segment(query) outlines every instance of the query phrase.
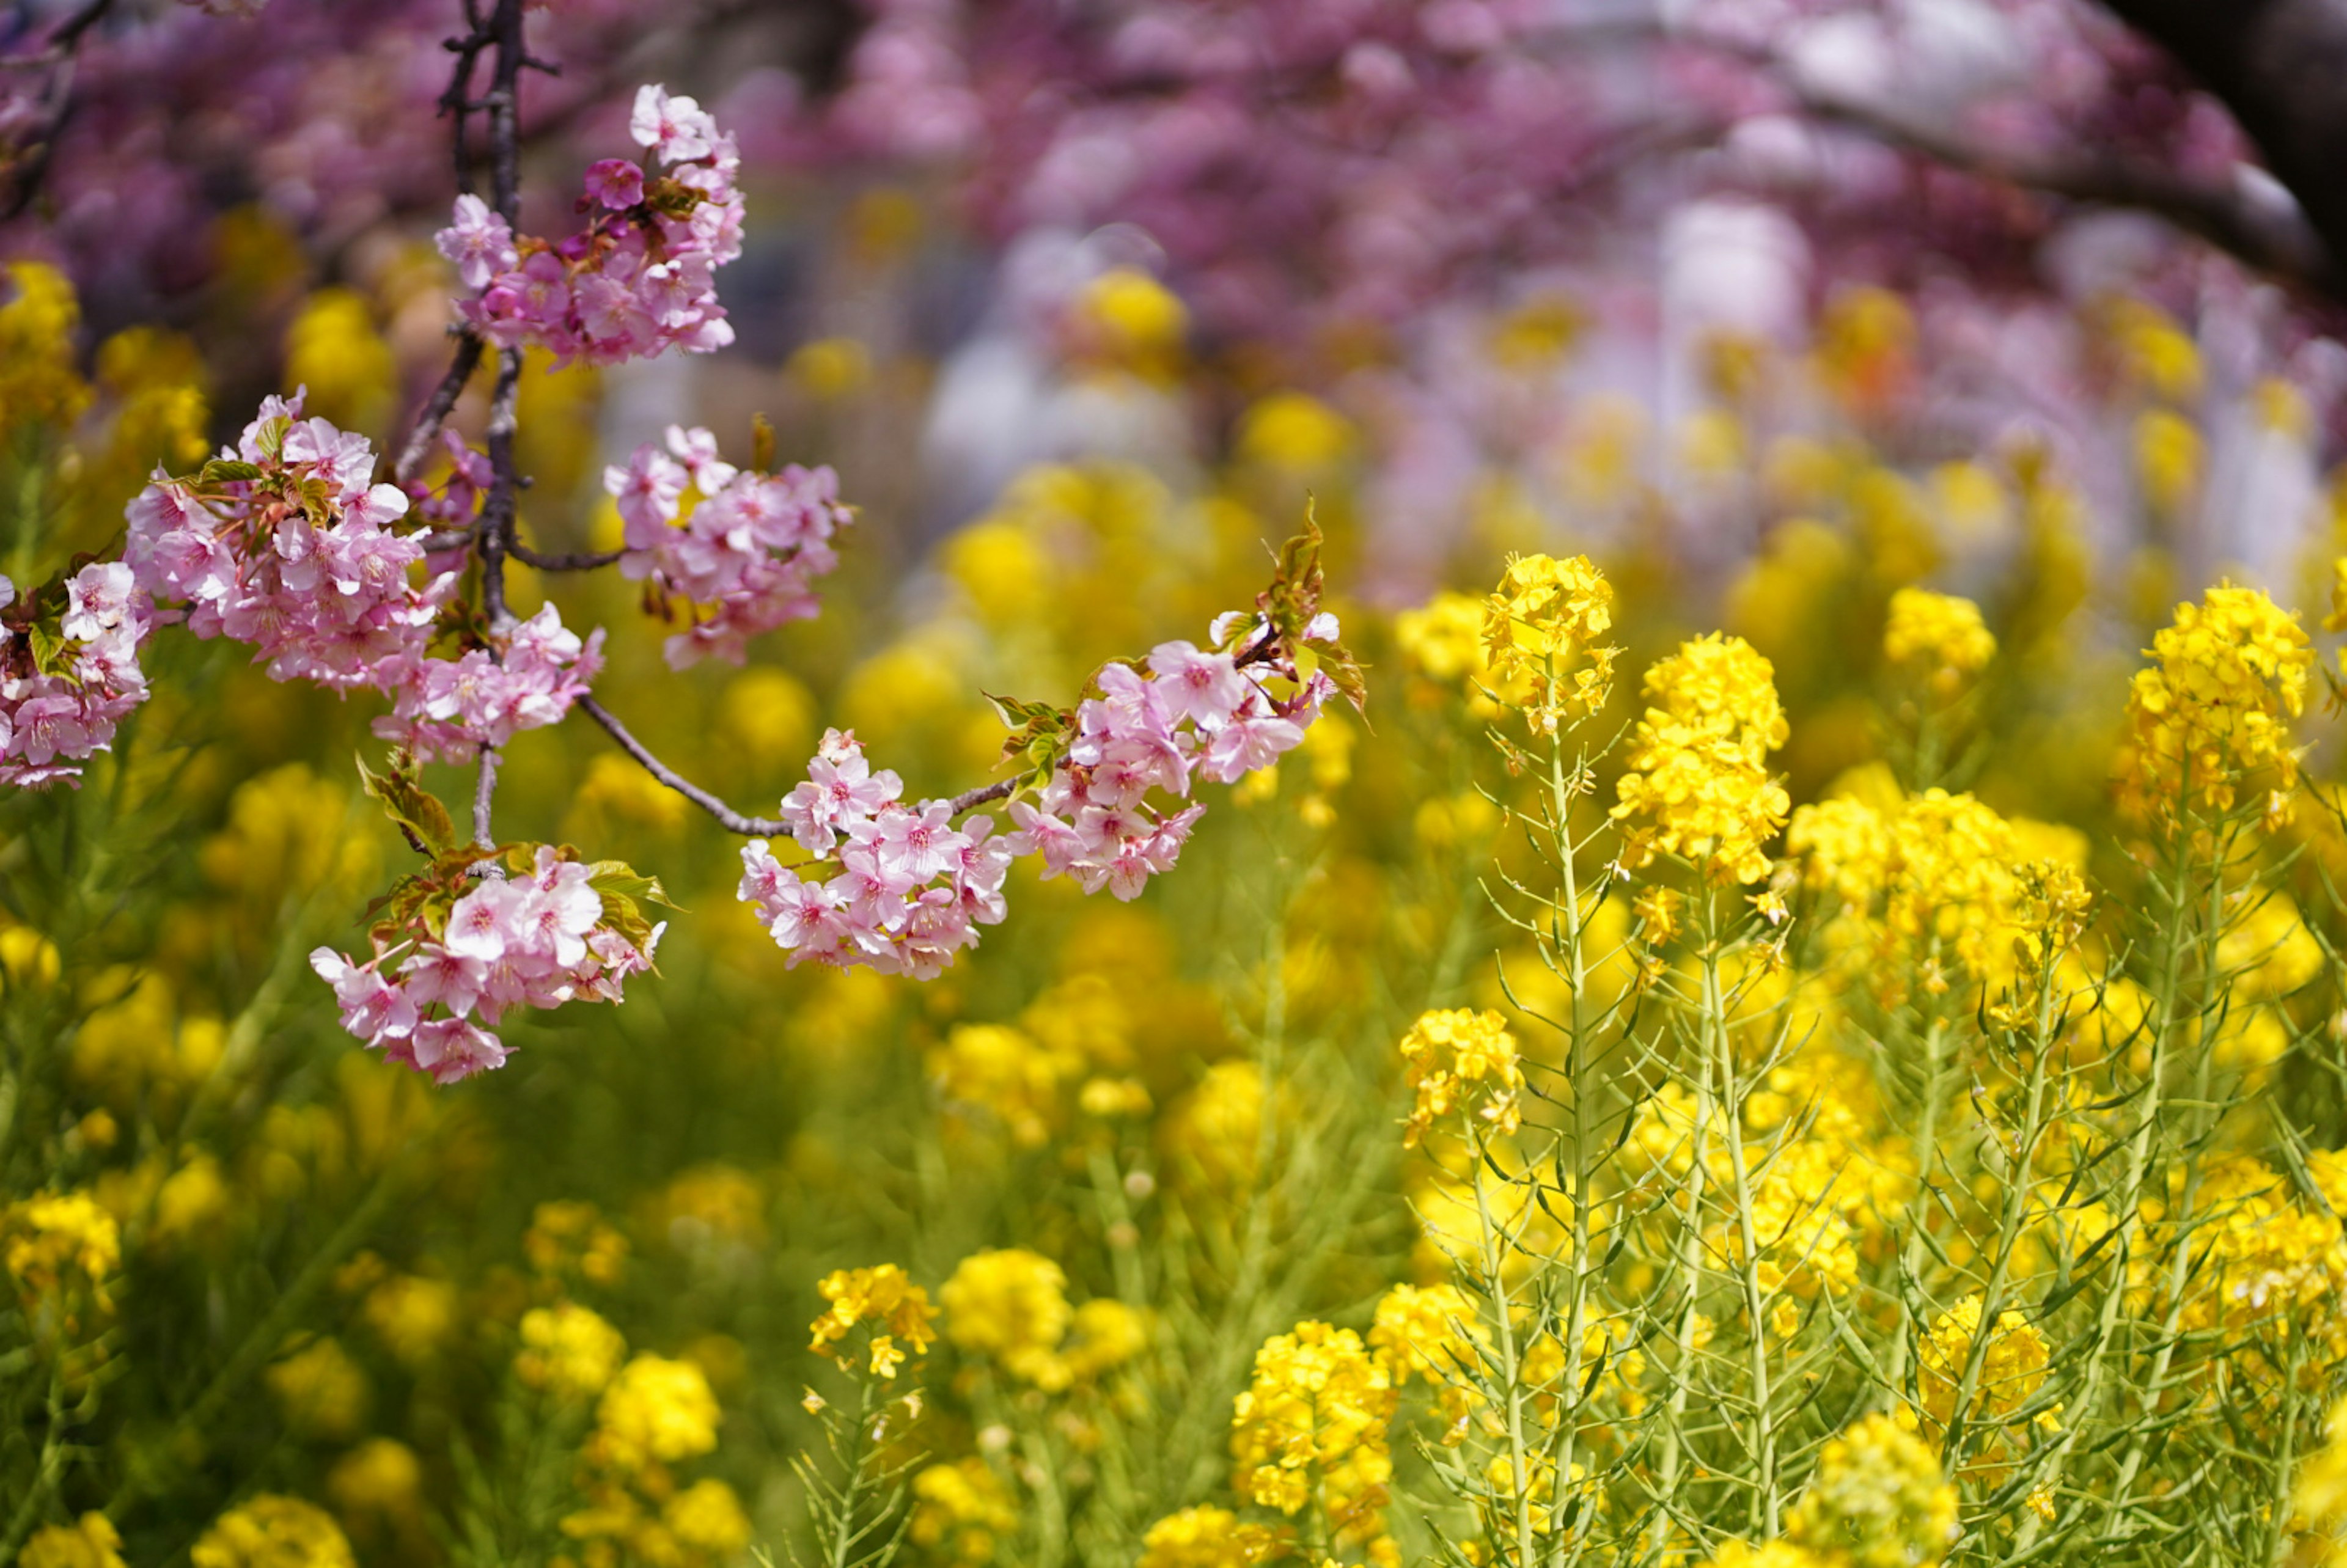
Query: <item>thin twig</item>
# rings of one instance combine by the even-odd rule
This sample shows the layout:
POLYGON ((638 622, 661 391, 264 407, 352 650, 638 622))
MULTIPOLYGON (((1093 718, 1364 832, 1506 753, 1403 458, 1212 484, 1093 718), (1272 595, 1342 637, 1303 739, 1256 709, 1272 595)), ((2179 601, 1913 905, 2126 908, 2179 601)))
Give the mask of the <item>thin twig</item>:
POLYGON ((580 696, 576 704, 611 735, 617 743, 657 780, 702 807, 730 832, 751 837, 774 837, 788 834, 789 825, 780 821, 754 818, 738 813, 716 795, 688 780, 657 758, 612 715, 590 696, 580 696))
POLYGON ((562 572, 600 569, 620 561, 626 552, 622 550, 551 555, 540 554, 517 540, 510 541, 506 549, 511 558, 540 570, 562 572))
MULTIPOLYGON (((581 696, 575 704, 603 728, 636 761, 657 780, 700 806, 729 831, 744 836, 771 838, 788 835, 792 826, 784 821, 752 817, 738 812, 711 792, 691 782, 661 760, 592 697, 581 696)), ((1014 793, 1021 781, 1014 777, 974 788, 953 797, 947 804, 955 817, 979 805, 1004 798, 1014 793)))
POLYGON ((952 815, 958 816, 981 804, 1006 798, 1015 792, 1021 781, 1016 777, 971 789, 955 796, 948 803, 952 815))
POLYGON ((478 772, 473 810, 473 834, 476 844, 485 847, 492 846, 495 841, 491 826, 493 799, 499 761, 498 752, 484 743, 478 753, 478 772))
POLYGON ((457 347, 447 371, 423 408, 394 468, 393 482, 405 487, 421 467, 432 446, 479 364, 484 346, 482 339, 469 328, 460 329, 457 347))

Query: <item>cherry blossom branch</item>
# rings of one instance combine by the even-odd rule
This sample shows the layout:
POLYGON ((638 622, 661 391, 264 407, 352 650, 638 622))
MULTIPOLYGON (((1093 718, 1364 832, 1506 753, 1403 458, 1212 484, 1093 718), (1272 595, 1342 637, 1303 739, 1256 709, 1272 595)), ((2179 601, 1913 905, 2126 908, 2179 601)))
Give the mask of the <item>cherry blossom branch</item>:
MULTIPOLYGON (((729 831, 746 837, 772 838, 789 835, 792 826, 784 821, 753 817, 738 812, 712 793, 691 782, 658 758, 615 717, 590 696, 579 696, 574 704, 610 733, 621 748, 654 778, 698 805, 729 831)), ((950 815, 957 817, 979 805, 1008 797, 1015 792, 1021 780, 1013 777, 968 790, 948 801, 950 815)))
POLYGON ((1893 148, 1921 156, 1967 175, 2089 205, 2134 210, 2156 216, 2278 280, 2340 299, 2346 291, 2328 246, 2295 205, 2260 200, 2241 190, 2181 176, 2141 161, 2106 157, 2033 156, 1983 147, 1912 123, 1870 106, 1803 92, 1796 99, 1810 118, 1852 128, 1893 148))
POLYGON ((2337 177, 2347 150, 2347 108, 2337 87, 2347 67, 2347 10, 2333 0, 2239 0, 2234 5, 2209 5, 2188 0, 2102 0, 2106 9, 2161 46, 2237 118, 2277 180, 2295 197, 2324 265, 2306 277, 2335 301, 2347 301, 2347 189, 2337 177))
POLYGON ((631 734, 618 719, 589 696, 581 695, 573 704, 595 721, 637 762, 657 780, 701 807, 729 831, 744 836, 772 838, 788 834, 790 825, 782 821, 750 817, 735 811, 722 799, 687 779, 662 762, 631 734))
POLYGON ((478 773, 473 806, 473 833, 475 843, 485 847, 492 846, 495 841, 491 827, 492 804, 499 760, 497 752, 486 744, 479 749, 478 773))
POLYGON ((484 348, 483 340, 468 328, 459 330, 457 346, 447 371, 425 405, 394 468, 393 481, 404 487, 415 477, 478 365, 484 348))
MULTIPOLYGON (((2148 213, 2280 281, 2337 300, 2347 299, 2347 283, 2305 181, 2279 161, 2274 171, 2295 202, 2260 200, 2253 190, 2182 176, 2142 160, 2091 153, 2037 153, 1991 147, 1912 120, 1888 108, 1805 87, 1781 56, 1767 48, 1701 30, 1632 24, 1624 36, 1646 28, 1658 40, 1696 47, 1739 60, 1769 78, 1804 115, 1821 123, 1837 125, 1968 176, 2062 200, 2148 213)), ((2236 8, 2198 6, 2170 0, 2105 0, 2109 9, 2174 46, 2152 19, 2171 13, 2232 18, 2236 8)), ((2334 41, 2340 64, 2347 67, 2347 23, 2342 23, 2334 41)), ((2251 118, 2233 95, 2219 87, 2218 95, 2250 125, 2251 118)), ((2337 151, 2347 152, 2347 115, 2342 117, 2337 151)), ((2289 0, 2291 7, 2307 9, 2329 0, 2289 0)), ((2341 203, 2340 233, 2347 238, 2347 203, 2341 203)))
POLYGON ((507 544, 507 552, 511 558, 538 569, 559 572, 595 570, 615 564, 627 553, 623 550, 548 555, 539 553, 514 539, 507 544))
POLYGON ((948 803, 950 815, 957 817, 979 805, 1006 798, 1015 792, 1021 781, 1017 778, 1010 778, 971 789, 955 796, 948 803))
POLYGON ((86 5, 56 28, 40 51, 5 62, 12 68, 45 70, 50 73, 31 132, 36 138, 30 155, 16 171, 5 205, 0 207, 0 223, 12 220, 26 211, 36 195, 53 159, 56 142, 73 108, 71 91, 80 38, 110 12, 116 0, 89 0, 86 5))

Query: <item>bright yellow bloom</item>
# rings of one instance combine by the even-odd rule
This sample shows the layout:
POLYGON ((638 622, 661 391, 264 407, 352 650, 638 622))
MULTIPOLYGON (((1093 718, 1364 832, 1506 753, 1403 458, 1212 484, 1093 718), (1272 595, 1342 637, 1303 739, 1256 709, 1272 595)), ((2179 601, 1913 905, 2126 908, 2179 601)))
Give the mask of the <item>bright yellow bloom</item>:
POLYGON ((1494 1010, 1434 1009, 1422 1014, 1399 1043, 1407 1081, 1415 1091, 1414 1108, 1405 1128, 1404 1146, 1414 1148, 1429 1128, 1456 1111, 1467 1111, 1502 1134, 1517 1132, 1522 1118, 1517 1097, 1524 1083, 1514 1040, 1508 1032, 1502 1016, 1494 1010))
POLYGON ((670 1496, 662 1510, 661 1522, 668 1533, 688 1553, 703 1561, 724 1562, 736 1558, 750 1545, 753 1532, 750 1519, 732 1488, 721 1481, 704 1478, 670 1496))
POLYGON ((10 297, 0 307, 0 422, 14 425, 37 420, 61 425, 76 418, 88 402, 89 390, 77 372, 74 333, 81 318, 73 285, 61 272, 39 261, 15 261, 5 266, 10 297))
POLYGON ((1192 1507, 1156 1522, 1144 1535, 1137 1568, 1253 1568, 1287 1554, 1291 1542, 1287 1531, 1242 1522, 1231 1511, 1212 1507, 1192 1507))
POLYGON ((93 1512, 83 1514, 77 1524, 44 1527, 27 1540, 17 1560, 18 1568, 126 1568, 118 1532, 104 1514, 93 1512))
MULTIPOLYGON (((2050 1349, 2044 1334, 2019 1311, 2002 1311, 1989 1337, 1963 1416, 1969 1423, 2000 1424, 2025 1404, 2046 1380, 2050 1349)), ((1923 1339, 1919 1355, 1919 1385, 1927 1434, 1937 1440, 1950 1425, 1982 1327, 1982 1298, 1974 1294, 1941 1315, 1923 1339)))
POLYGON ((1741 639, 1714 633, 1688 642, 1648 671, 1644 688, 1652 704, 1636 727, 1613 817, 1624 825, 1624 865, 1635 869, 1661 851, 1686 856, 1716 882, 1750 884, 1767 876, 1770 863, 1762 847, 1785 824, 1790 799, 1768 772, 1767 754, 1785 743, 1788 729, 1774 687, 1772 666, 1741 639))
MULTIPOLYGON (((832 1306, 811 1325, 811 1349, 847 1364, 837 1346, 859 1324, 870 1324, 875 1333, 910 1347, 910 1355, 923 1355, 935 1337, 933 1325, 936 1313, 924 1288, 911 1284, 899 1266, 884 1265, 874 1267, 835 1271, 819 1283, 819 1292, 832 1306)), ((880 1376, 894 1377, 894 1366, 880 1376)))
POLYGON ((1890 663, 1917 671, 1941 696, 1951 696, 1989 663, 1996 650, 1996 639, 1986 629, 1978 605, 1968 600, 1910 587, 1898 589, 1891 599, 1883 643, 1884 657, 1890 663))
POLYGON ((459 1304, 456 1286, 448 1280, 402 1274, 384 1280, 367 1294, 361 1315, 380 1341, 402 1365, 412 1369, 428 1365, 458 1331, 459 1304))
POLYGON ((715 1449, 720 1410, 702 1371, 694 1363, 641 1353, 627 1363, 607 1389, 597 1409, 597 1427, 590 1442, 590 1453, 607 1468, 628 1471, 697 1457, 715 1449))
POLYGON ((2150 653, 2157 662, 2134 676, 2128 704, 2129 738, 2119 783, 2120 805, 2139 819, 2171 827, 2181 813, 2231 810, 2239 784, 2259 778, 2270 789, 2268 821, 2286 822, 2298 776, 2298 753, 2290 724, 2301 712, 2313 655, 2294 613, 2283 611, 2260 591, 2225 584, 2209 589, 2199 604, 2178 604, 2174 624, 2157 632, 2150 653))
POLYGON ((1482 640, 1492 674, 1501 682, 1526 682, 1531 694, 1523 708, 1533 729, 1553 735, 1568 716, 1585 716, 1602 708, 1609 697, 1615 649, 1600 641, 1613 625, 1613 588, 1585 555, 1563 560, 1542 554, 1511 557, 1501 580, 1485 603, 1482 640))
POLYGON ((1070 1376, 1077 1381, 1085 1381, 1129 1362, 1147 1349, 1150 1340, 1150 1319, 1143 1312, 1112 1298, 1102 1297, 1085 1302, 1075 1309, 1070 1337, 1061 1348, 1061 1358, 1070 1376))
POLYGON ((1266 1341, 1256 1355, 1252 1385, 1235 1400, 1230 1445, 1235 1462, 1234 1486, 1243 1499, 1292 1516, 1317 1497, 1340 1534, 1357 1539, 1374 1534, 1391 1471, 1387 1430, 1397 1404, 1393 1383, 1384 1359, 1370 1351, 1355 1332, 1308 1320, 1266 1341))
POLYGON ((515 1358, 515 1372, 523 1383, 563 1401, 583 1401, 608 1387, 627 1348, 620 1332, 588 1307, 563 1301, 549 1307, 533 1308, 523 1316, 518 1328, 523 1348, 515 1358))
POLYGON ((1956 1532, 1957 1491, 1946 1481, 1932 1449, 1885 1415, 1867 1415, 1825 1444, 1808 1490, 1787 1515, 1787 1538, 1830 1560, 1859 1568, 1915 1568, 1941 1562, 1956 1532))
POLYGON ((221 1516, 197 1542, 190 1553, 193 1568, 355 1568, 355 1560, 348 1542, 332 1517, 310 1502, 285 1496, 262 1494, 221 1516))
POLYGON ((989 1357, 1012 1376, 1053 1392, 1067 1387, 1071 1375, 1057 1351, 1073 1319, 1065 1294, 1066 1276, 1057 1264, 1028 1249, 984 1250, 964 1259, 938 1291, 948 1338, 959 1348, 989 1357))
POLYGON ((1442 590, 1422 606, 1399 612, 1394 619, 1395 640, 1406 658, 1431 680, 1447 684, 1488 672, 1490 665, 1482 640, 1483 601, 1454 591, 1442 590))
POLYGON ((1837 1555, 1822 1555, 1788 1541, 1772 1540, 1755 1546, 1737 1538, 1722 1542, 1716 1554, 1706 1561, 1702 1568, 1836 1568, 1841 1560, 1837 1555))
POLYGON ((1455 1286, 1440 1285, 1425 1288, 1399 1285, 1384 1294, 1376 1308, 1368 1343, 1384 1357, 1395 1386, 1406 1386, 1413 1374, 1438 1385, 1458 1373, 1459 1367, 1477 1365, 1471 1344, 1483 1338, 1476 1308, 1455 1286))
POLYGON ((948 1030, 945 1041, 927 1053, 927 1072, 948 1108, 981 1111, 997 1122, 1019 1148, 1036 1149, 1047 1143, 1061 1118, 1061 1087, 1084 1069, 1082 1058, 1048 1050, 1024 1031, 1004 1024, 957 1024, 948 1030))
POLYGON ((2295 1509, 2311 1535, 2326 1543, 2327 1551, 2311 1561, 2327 1565, 2347 1561, 2347 1399, 2334 1405, 2327 1420, 2325 1446, 2306 1456, 2296 1479, 2295 1509))
POLYGON ((916 1474, 910 1486, 915 1502, 907 1533, 915 1543, 939 1560, 970 1568, 993 1562, 1000 1541, 1018 1529, 1020 1516, 1010 1491, 983 1458, 973 1456, 953 1462, 928 1465, 916 1474))
POLYGON ((1212 1190, 1227 1193, 1248 1185, 1255 1178, 1269 1101, 1260 1069, 1252 1061, 1235 1058, 1209 1066, 1196 1085, 1172 1106, 1160 1126, 1160 1138, 1176 1171, 1212 1190))
POLYGON ((11 1204, 0 1216, 0 1260, 16 1284, 29 1316, 42 1301, 63 1302, 86 1293, 101 1312, 111 1310, 105 1283, 121 1265, 119 1233, 115 1220, 87 1192, 43 1193, 11 1204))

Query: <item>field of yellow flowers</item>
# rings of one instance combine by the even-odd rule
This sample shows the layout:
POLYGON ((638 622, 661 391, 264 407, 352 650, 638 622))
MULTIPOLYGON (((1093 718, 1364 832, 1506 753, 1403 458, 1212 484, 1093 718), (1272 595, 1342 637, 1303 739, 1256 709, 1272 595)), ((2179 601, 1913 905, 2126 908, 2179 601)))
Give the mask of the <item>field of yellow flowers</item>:
MULTIPOLYGON (((1128 904, 1017 873, 1012 920, 938 981, 792 967, 733 897, 734 845, 591 728, 533 731, 507 757, 506 830, 656 863, 682 913, 627 1002, 513 1026, 508 1067, 446 1090, 361 1050, 307 968, 411 851, 358 785, 368 715, 189 641, 81 788, 0 802, 0 1559, 38 1568, 800 1563, 1199 1568, 1262 1563, 1914 1568, 1923 1564, 2318 1564, 2347 1546, 2347 1050, 2341 1024, 2347 809, 2324 739, 2347 601, 2347 536, 2310 538, 2294 591, 2183 581, 2156 550, 2097 569, 2060 466, 2031 449, 1907 470, 1873 453, 1856 416, 1823 437, 1714 434, 1772 520, 1749 552, 1703 571, 1619 541, 1584 555, 1525 534, 1499 494, 1440 594, 1399 608, 1356 602, 1358 431, 1311 396, 1273 390, 1247 405, 1215 464, 1183 481, 1110 461, 1033 466, 948 538, 882 532, 826 612, 736 670, 676 675, 618 646, 599 692, 640 695, 647 739, 733 801, 779 799, 826 725, 850 729, 927 788, 989 778, 1004 732, 984 692, 1054 692, 1252 594, 1310 492, 1370 697, 1206 815, 1181 869, 1128 904), (1991 515, 2021 541, 2004 576, 1942 593, 1953 538, 1991 515)), ((211 430, 205 366, 167 332, 127 331, 80 356, 63 281, 26 268, 0 317, 0 489, 15 498, 7 573, 32 581, 112 536, 149 451, 200 461, 211 430)), ((532 367, 522 389, 539 514, 609 537, 584 494, 592 373, 532 367)), ((289 356, 314 406, 355 423, 384 416, 388 355, 330 290, 304 309, 289 356)), ((2146 495, 2192 482, 2193 429, 2144 377, 2146 495)), ((801 434, 844 430, 864 381, 803 355, 801 434)), ((1860 400, 1872 301, 1803 375, 1860 400)), ((1659 506, 1593 449, 1573 481, 1619 507, 1659 506)), ((564 589, 574 622, 628 612, 628 588, 564 589)), ((2124 329, 2171 357, 2190 349, 2143 313, 2124 329)))

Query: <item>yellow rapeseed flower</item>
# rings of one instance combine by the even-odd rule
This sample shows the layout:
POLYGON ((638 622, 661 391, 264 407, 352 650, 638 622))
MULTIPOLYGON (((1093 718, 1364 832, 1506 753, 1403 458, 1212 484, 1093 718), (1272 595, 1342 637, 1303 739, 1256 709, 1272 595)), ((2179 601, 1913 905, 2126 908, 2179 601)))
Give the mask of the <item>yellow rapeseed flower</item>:
POLYGON ((589 1308, 568 1301, 526 1312, 518 1327, 522 1348, 514 1359, 516 1376, 526 1385, 564 1401, 582 1402, 603 1390, 610 1381, 626 1350, 625 1339, 617 1328, 589 1308))
POLYGON ((1430 1010, 1421 1015, 1399 1043, 1407 1081, 1415 1091, 1414 1108, 1405 1127, 1404 1146, 1415 1147, 1427 1130, 1456 1111, 1464 1111, 1502 1133, 1513 1134, 1521 1122, 1518 1096, 1524 1083, 1515 1042, 1497 1011, 1456 1009, 1430 1010))
POLYGON ((1388 1429, 1398 1400, 1385 1359, 1370 1351, 1355 1332, 1308 1320, 1266 1341, 1256 1355, 1250 1387, 1235 1400, 1230 1442, 1235 1491, 1251 1502, 1292 1516, 1317 1499, 1340 1535, 1360 1540, 1375 1533, 1391 1471, 1388 1429))
POLYGON ((1501 682, 1522 682, 1531 693, 1522 705, 1532 728, 1553 736, 1568 718, 1589 715, 1604 706, 1610 694, 1615 649, 1601 641, 1613 625, 1613 589, 1586 555, 1561 560, 1544 554, 1512 557, 1497 587, 1485 601, 1482 637, 1484 652, 1493 676, 1501 682))
POLYGON ((1957 1496, 1929 1446, 1885 1415, 1867 1415, 1826 1443, 1806 1491, 1787 1515, 1787 1537, 1833 1562, 1847 1563, 1850 1568, 1919 1568, 1942 1562, 1957 1529, 1957 1496))
POLYGON ((963 1259, 938 1291, 948 1337, 958 1348, 990 1358, 1012 1376, 1053 1392, 1068 1386, 1071 1375, 1057 1351, 1073 1319, 1065 1294, 1066 1278, 1059 1265, 1030 1250, 1015 1248, 981 1251, 963 1259))
POLYGON ((2301 712, 2313 655, 2295 614, 2282 610, 2260 590, 2223 584, 2209 589, 2199 604, 2178 604, 2173 624, 2157 634, 2150 653, 2157 662, 2133 677, 2127 712, 2129 735, 2118 787, 2122 807, 2139 819, 2172 827, 2180 815, 2232 809, 2239 784, 2257 778, 2270 790, 2266 815, 2270 823, 2287 821, 2298 776, 2298 753, 2290 723, 2301 712))
POLYGON ((1941 697, 1952 696, 1986 666, 1996 651, 1996 640, 1985 626, 1978 605, 1963 598, 1908 587, 1892 593, 1882 646, 1888 662, 1918 672, 1941 697))
POLYGON ((589 1452, 607 1469, 624 1471, 699 1457, 714 1450, 720 1409, 702 1369, 692 1362, 640 1353, 620 1369, 598 1403, 596 1430, 590 1440, 589 1452))
POLYGON ((832 1306, 811 1324, 812 1349, 846 1364, 842 1343, 858 1325, 867 1326, 873 1336, 872 1372, 883 1378, 893 1378, 904 1354, 921 1356, 935 1340, 935 1310, 925 1289, 911 1283, 899 1266, 883 1265, 873 1267, 834 1271, 820 1282, 817 1291, 832 1306))
MULTIPOLYGON (((1994 1327, 1989 1334, 1964 1419, 1974 1423, 2002 1424, 2035 1394, 2047 1377, 2050 1351, 2045 1335, 2018 1310, 2000 1312, 1994 1327)), ((1919 1353, 1919 1388, 1927 1434, 1936 1439, 1945 1432, 1956 1412, 1956 1403, 1982 1328, 1983 1298, 1976 1295, 1965 1297, 1939 1317, 1924 1337, 1919 1353)))
POLYGON ((74 1524, 45 1527, 30 1535, 17 1559, 18 1568, 126 1568, 119 1534, 103 1513, 87 1512, 74 1524))
POLYGON ((1153 1523, 1144 1536, 1137 1568, 1253 1568, 1286 1556, 1292 1542, 1287 1531, 1243 1522, 1234 1513, 1219 1507, 1203 1506, 1183 1510, 1153 1523))
POLYGON ((1767 754, 1785 743, 1788 729, 1775 690, 1771 665, 1742 640, 1715 633, 1689 641, 1648 671, 1644 686, 1651 705, 1637 725, 1613 815, 1624 828, 1624 866, 1635 869, 1663 851, 1694 859, 1715 882, 1749 884, 1767 876, 1771 864, 1762 847, 1785 825, 1790 799, 1768 771, 1767 754))
POLYGON ((1020 1516, 1011 1493, 984 1459, 973 1455, 957 1461, 928 1465, 915 1475, 910 1487, 915 1502, 907 1532, 913 1542, 938 1560, 969 1568, 992 1563, 1002 1539, 1018 1529, 1020 1516))
POLYGON ((313 1504, 288 1496, 262 1494, 220 1517, 190 1551, 192 1568, 355 1568, 355 1560, 348 1541, 332 1517, 313 1504))

